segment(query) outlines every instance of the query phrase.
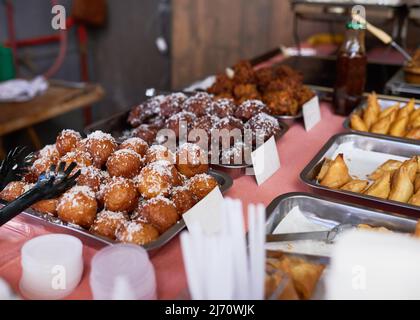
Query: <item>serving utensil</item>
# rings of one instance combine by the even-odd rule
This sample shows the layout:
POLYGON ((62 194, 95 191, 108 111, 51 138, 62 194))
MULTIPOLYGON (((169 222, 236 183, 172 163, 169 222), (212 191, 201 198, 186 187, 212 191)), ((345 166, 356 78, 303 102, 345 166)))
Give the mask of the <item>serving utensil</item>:
POLYGON ((23 176, 27 171, 27 168, 32 164, 35 159, 34 153, 27 153, 27 148, 25 147, 19 146, 9 152, 4 160, 0 162, 0 192, 11 182, 21 180, 23 176))
POLYGON ((315 240, 324 241, 328 243, 331 243, 335 241, 337 236, 345 231, 349 230, 354 228, 356 226, 349 224, 341 224, 336 226, 332 229, 328 231, 304 232, 298 233, 276 234, 271 234, 266 236, 266 242, 282 242, 286 241, 307 240, 315 240))
POLYGON ((0 227, 37 202, 43 200, 49 199, 57 197, 63 193, 68 189, 75 185, 77 179, 82 171, 79 170, 72 175, 72 171, 76 168, 77 164, 73 162, 66 168, 66 162, 61 162, 58 166, 54 165, 51 166, 49 171, 42 173, 34 187, 15 200, 11 202, 0 210, 0 227))

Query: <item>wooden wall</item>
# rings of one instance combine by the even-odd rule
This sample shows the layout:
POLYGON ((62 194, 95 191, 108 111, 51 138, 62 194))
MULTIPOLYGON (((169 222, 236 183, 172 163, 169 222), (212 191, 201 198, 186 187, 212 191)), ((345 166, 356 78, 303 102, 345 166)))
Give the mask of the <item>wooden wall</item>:
MULTIPOLYGON (((172 0, 172 9, 172 88, 179 88, 205 76, 222 70, 227 66, 231 65, 241 58, 250 58, 282 44, 289 45, 293 44, 292 31, 292 15, 288 0, 172 0)), ((313 28, 309 25, 305 29, 309 31, 313 28)), ((304 29, 301 35, 305 35, 304 29)))

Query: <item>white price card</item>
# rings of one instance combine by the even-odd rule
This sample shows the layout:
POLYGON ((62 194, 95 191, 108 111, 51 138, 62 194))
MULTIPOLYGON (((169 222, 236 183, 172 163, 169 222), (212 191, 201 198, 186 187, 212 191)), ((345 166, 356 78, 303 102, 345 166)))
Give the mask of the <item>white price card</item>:
POLYGON ((200 226, 204 233, 208 234, 212 234, 220 232, 221 224, 222 206, 224 199, 219 187, 217 187, 199 202, 192 208, 183 215, 183 218, 187 227, 197 224, 200 226))
POLYGON ((251 155, 255 177, 258 185, 262 184, 276 172, 280 167, 280 161, 275 141, 274 136, 266 142, 252 153, 251 155))
POLYGON ((316 96, 304 104, 302 108, 303 112, 304 122, 306 131, 309 131, 319 123, 321 119, 321 114, 318 95, 316 96))

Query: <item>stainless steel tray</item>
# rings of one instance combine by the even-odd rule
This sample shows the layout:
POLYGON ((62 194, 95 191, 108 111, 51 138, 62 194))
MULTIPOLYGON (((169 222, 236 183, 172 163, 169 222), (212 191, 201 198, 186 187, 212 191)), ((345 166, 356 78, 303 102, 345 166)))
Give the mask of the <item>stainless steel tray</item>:
MULTIPOLYGON (((406 98, 391 96, 382 95, 378 95, 378 100, 380 105, 382 109, 384 109, 398 102, 407 103, 410 99, 406 98)), ((361 132, 351 128, 350 123, 350 119, 352 114, 357 114, 361 115, 362 111, 366 108, 367 100, 368 99, 364 98, 360 105, 354 110, 350 116, 346 118, 343 124, 344 128, 352 132, 361 132)), ((420 144, 420 140, 416 140, 412 139, 395 137, 389 135, 377 134, 369 132, 363 132, 364 134, 375 137, 386 137, 393 140, 405 142, 416 143, 420 144)), ((416 100, 416 108, 420 108, 420 102, 416 100)))
MULTIPOLYGON (((296 192, 284 194, 274 199, 269 205, 266 210, 266 234, 272 234, 275 229, 278 225, 292 209, 297 206, 302 212, 306 218, 313 222, 321 225, 333 227, 339 224, 351 224, 355 225, 362 224, 367 224, 373 227, 384 227, 395 232, 408 233, 413 234, 417 223, 416 219, 390 213, 340 201, 325 197, 306 193, 296 192)), ((287 252, 287 256, 291 254, 303 258, 316 263, 329 264, 329 258, 324 256, 295 254, 287 252)))
MULTIPOLYGON (((58 232, 70 233, 76 236, 80 236, 88 240, 92 240, 100 245, 108 245, 117 244, 118 242, 96 235, 81 227, 80 226, 64 222, 59 218, 44 214, 39 213, 31 209, 27 209, 21 214, 28 218, 37 221, 50 227, 57 228, 58 232)), ((159 237, 156 241, 150 243, 143 246, 147 251, 154 251, 162 247, 172 239, 186 227, 184 220, 182 219, 159 237)), ((233 181, 227 174, 214 170, 210 170, 208 173, 216 179, 223 194, 233 186, 233 181)))
POLYGON ((355 193, 347 191, 331 189, 323 186, 317 183, 316 178, 322 166, 322 162, 326 157, 331 158, 333 154, 339 145, 346 142, 353 142, 354 146, 363 150, 380 152, 409 158, 416 155, 420 155, 420 145, 393 139, 375 137, 367 134, 357 133, 346 133, 333 136, 322 148, 303 170, 300 175, 300 179, 306 184, 315 189, 331 192, 332 194, 345 195, 369 201, 372 203, 380 203, 398 208, 402 208, 411 210, 418 215, 420 211, 420 206, 416 206, 405 203, 373 197, 368 195, 355 193))

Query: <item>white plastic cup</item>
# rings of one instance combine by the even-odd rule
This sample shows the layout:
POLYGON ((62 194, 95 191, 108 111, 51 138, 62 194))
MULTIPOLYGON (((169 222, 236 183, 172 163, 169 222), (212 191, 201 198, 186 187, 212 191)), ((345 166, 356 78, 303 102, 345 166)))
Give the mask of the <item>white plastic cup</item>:
POLYGON ((127 244, 121 244, 107 247, 103 249, 94 256, 91 266, 90 283, 91 289, 95 300, 156 300, 156 280, 153 266, 150 261, 146 250, 139 246, 127 244))
POLYGON ((79 285, 83 272, 83 245, 81 241, 73 236, 61 234, 51 234, 35 238, 25 243, 21 250, 21 255, 22 275, 20 283, 20 291, 25 298, 36 300, 55 300, 62 299, 69 295, 79 285))

